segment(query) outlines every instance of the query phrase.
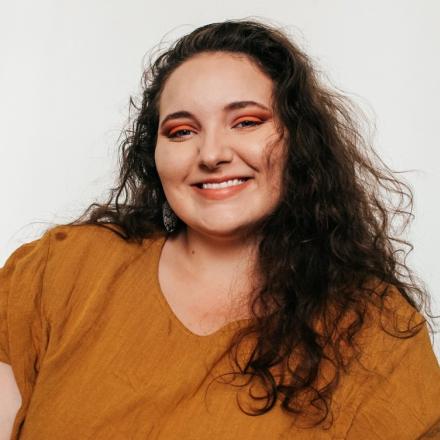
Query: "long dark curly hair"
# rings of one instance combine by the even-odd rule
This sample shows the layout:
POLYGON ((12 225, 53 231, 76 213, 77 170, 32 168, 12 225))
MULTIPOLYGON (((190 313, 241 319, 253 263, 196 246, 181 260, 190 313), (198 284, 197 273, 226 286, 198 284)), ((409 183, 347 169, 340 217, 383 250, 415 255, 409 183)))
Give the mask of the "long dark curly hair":
MULTIPOLYGON (((391 222, 397 215, 404 218, 403 230, 412 216, 413 194, 409 185, 396 178, 395 173, 384 164, 363 135, 361 112, 345 95, 322 83, 311 60, 284 30, 257 20, 241 19, 209 24, 198 28, 179 39, 168 48, 155 56, 142 77, 142 99, 130 98, 130 115, 121 140, 120 173, 117 186, 111 189, 106 203, 92 203, 71 225, 95 224, 103 227, 118 226, 111 229, 126 240, 138 242, 157 234, 169 235, 163 224, 162 208, 165 198, 154 160, 159 118, 158 103, 166 81, 174 70, 197 53, 218 51, 244 54, 272 79, 274 87, 274 110, 282 124, 287 150, 283 171, 282 196, 275 210, 260 224, 256 269, 262 278, 249 303, 253 319, 234 333, 227 350, 242 376, 260 381, 267 392, 261 408, 253 409, 249 414, 260 415, 270 411, 279 399, 283 409, 294 415, 306 414, 308 408, 299 404, 299 396, 311 391, 310 404, 319 409, 315 427, 328 417, 330 398, 348 364, 342 355, 341 345, 356 348, 356 335, 363 326, 367 304, 373 304, 381 310, 391 289, 398 292, 416 311, 430 310, 430 297, 425 286, 398 256, 404 245, 414 249, 409 242, 392 236, 391 222), (335 369, 334 379, 320 388, 316 387, 320 365, 330 352, 335 369), (238 347, 251 334, 256 342, 243 363, 238 360, 238 347), (282 382, 273 375, 273 366, 286 365, 282 382), (344 330, 340 324, 350 312, 354 318, 344 330), (398 196, 398 206, 392 204, 392 196, 398 196), (324 324, 319 328, 315 325, 318 321, 324 324)), ((175 235, 186 225, 178 218, 175 235)), ((411 335, 417 334, 426 319, 410 331, 411 335)))

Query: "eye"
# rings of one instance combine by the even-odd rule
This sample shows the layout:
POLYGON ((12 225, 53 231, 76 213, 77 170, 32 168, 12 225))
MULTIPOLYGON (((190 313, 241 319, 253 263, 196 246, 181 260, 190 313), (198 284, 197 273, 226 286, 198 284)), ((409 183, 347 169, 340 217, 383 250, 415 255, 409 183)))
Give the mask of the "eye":
POLYGON ((235 126, 239 126, 241 124, 246 124, 243 126, 238 128, 243 128, 256 126, 261 124, 264 122, 260 120, 248 119, 242 119, 242 120, 238 122, 235 126))
POLYGON ((167 137, 171 139, 178 138, 180 138, 186 134, 193 131, 194 130, 192 130, 188 128, 182 128, 168 133, 167 137))

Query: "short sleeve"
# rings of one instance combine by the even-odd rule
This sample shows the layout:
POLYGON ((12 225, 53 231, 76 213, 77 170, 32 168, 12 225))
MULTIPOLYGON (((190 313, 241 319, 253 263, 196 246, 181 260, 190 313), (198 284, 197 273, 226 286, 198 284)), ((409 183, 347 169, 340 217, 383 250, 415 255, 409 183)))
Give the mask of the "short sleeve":
POLYGON ((21 393, 26 393, 35 381, 45 344, 46 332, 42 308, 42 298, 44 287, 44 275, 49 249, 50 233, 46 232, 41 238, 22 245, 9 256, 4 265, 0 270, 0 361, 11 364, 21 393))
POLYGON ((416 336, 403 340, 397 352, 390 353, 382 359, 383 364, 392 362, 392 370, 379 379, 360 402, 354 418, 345 438, 349 440, 355 440, 368 437, 369 440, 386 439, 412 440, 419 439, 440 439, 440 369, 438 361, 433 351, 426 322, 416 336))

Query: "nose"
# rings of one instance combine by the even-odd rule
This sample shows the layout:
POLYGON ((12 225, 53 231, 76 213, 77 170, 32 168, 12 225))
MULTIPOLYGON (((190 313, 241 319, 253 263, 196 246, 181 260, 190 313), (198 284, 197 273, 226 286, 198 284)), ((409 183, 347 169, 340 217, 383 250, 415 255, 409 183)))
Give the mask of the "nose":
POLYGON ((207 131, 205 136, 200 138, 200 142, 198 146, 198 158, 199 166, 210 169, 214 169, 223 163, 231 162, 233 158, 233 149, 229 138, 219 131, 211 130, 212 131, 207 131))

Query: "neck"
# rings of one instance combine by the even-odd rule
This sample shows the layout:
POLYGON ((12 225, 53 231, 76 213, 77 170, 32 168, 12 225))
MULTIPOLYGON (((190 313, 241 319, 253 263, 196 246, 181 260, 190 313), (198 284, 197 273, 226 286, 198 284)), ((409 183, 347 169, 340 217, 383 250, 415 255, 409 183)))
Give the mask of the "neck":
POLYGON ((216 237, 212 237, 189 228, 185 228, 175 239, 180 251, 184 258, 186 269, 198 279, 204 282, 227 285, 230 286, 232 282, 243 287, 249 287, 252 276, 252 271, 255 266, 255 258, 257 247, 257 242, 254 237, 246 239, 242 237, 216 237))

